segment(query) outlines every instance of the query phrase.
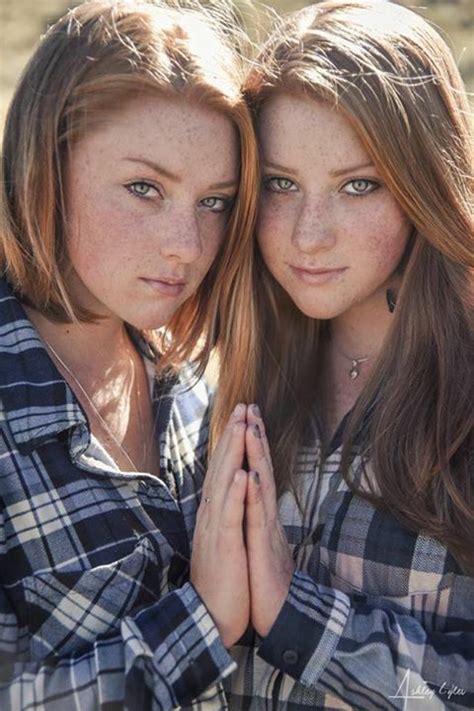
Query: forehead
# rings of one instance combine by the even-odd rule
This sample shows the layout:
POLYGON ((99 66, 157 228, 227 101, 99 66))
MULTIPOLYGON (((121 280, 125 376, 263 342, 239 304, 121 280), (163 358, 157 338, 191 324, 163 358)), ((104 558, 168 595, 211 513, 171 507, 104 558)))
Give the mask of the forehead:
POLYGON ((192 165, 218 174, 235 171, 237 159, 238 133, 235 125, 229 116, 215 109, 184 98, 164 95, 142 95, 127 101, 121 108, 104 114, 93 129, 85 132, 72 151, 77 159, 83 158, 94 162, 120 159, 126 156, 134 155, 143 157, 150 161, 171 164, 173 171, 184 172, 192 165))
POLYGON ((295 158, 304 157, 309 160, 317 156, 333 157, 340 159, 350 153, 352 159, 367 159, 367 153, 353 126, 343 112, 335 108, 329 103, 303 94, 277 93, 266 101, 260 113, 258 124, 258 136, 265 156, 271 155, 273 159, 281 154, 295 158))

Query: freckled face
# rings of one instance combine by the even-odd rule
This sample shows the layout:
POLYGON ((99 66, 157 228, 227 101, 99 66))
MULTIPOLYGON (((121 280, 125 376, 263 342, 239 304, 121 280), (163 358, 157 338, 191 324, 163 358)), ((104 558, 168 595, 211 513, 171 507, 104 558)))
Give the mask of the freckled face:
POLYGON ((148 96, 131 100, 120 113, 112 114, 106 123, 80 140, 73 149, 66 174, 68 245, 73 272, 72 281, 73 295, 80 304, 106 317, 124 320, 139 328, 157 328, 167 323, 179 306, 195 292, 212 264, 224 237, 227 220, 238 185, 238 140, 236 130, 230 119, 216 111, 178 98, 148 96))
POLYGON ((332 319, 354 308, 381 297, 402 257, 410 231, 410 224, 392 195, 385 186, 353 128, 346 118, 327 104, 310 98, 278 94, 270 99, 264 107, 259 122, 259 132, 263 156, 263 187, 258 232, 258 240, 263 257, 270 271, 301 311, 311 318, 332 319))

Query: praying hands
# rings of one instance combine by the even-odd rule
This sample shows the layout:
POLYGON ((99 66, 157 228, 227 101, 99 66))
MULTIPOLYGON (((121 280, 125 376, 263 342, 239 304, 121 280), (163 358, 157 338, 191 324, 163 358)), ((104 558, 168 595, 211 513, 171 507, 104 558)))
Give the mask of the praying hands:
POLYGON ((278 518, 277 499, 270 452, 263 422, 257 406, 237 405, 213 455, 205 481, 202 499, 197 518, 191 565, 191 581, 211 613, 225 645, 229 648, 241 637, 250 622, 260 636, 265 637, 273 625, 287 596, 294 569, 294 565, 286 537, 278 518), (248 471, 242 469, 246 454, 248 471))

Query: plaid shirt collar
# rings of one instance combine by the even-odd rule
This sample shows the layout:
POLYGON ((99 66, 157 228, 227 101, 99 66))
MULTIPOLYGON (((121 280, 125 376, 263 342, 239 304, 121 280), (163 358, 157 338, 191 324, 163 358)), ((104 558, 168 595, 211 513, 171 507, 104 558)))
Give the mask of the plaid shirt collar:
POLYGON ((3 337, 4 346, 0 351, 0 393, 4 408, 8 415, 12 434, 19 449, 23 453, 30 452, 52 436, 81 425, 85 426, 87 422, 85 414, 68 386, 51 360, 37 332, 27 317, 20 303, 5 280, 0 279, 0 332, 3 337), (38 417, 39 409, 49 405, 47 423, 43 417, 38 417), (24 397, 27 390, 29 397, 24 397))
MULTIPOLYGON (((0 278, 0 330, 3 346, 0 350, 0 394, 16 445, 22 453, 29 453, 50 438, 68 430, 74 430, 77 455, 88 446, 90 437, 88 420, 79 402, 51 359, 36 330, 28 319, 22 306, 5 279, 0 278), (48 418, 44 417, 46 407, 48 418)), ((152 346, 135 331, 130 330, 130 334, 142 354, 152 361, 156 360, 157 355, 152 346)))

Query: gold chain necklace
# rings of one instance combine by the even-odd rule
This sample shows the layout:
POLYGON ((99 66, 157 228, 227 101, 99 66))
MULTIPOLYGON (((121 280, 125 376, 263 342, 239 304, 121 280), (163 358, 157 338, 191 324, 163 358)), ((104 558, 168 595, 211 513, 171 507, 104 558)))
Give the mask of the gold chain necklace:
MULTIPOLYGON (((57 362, 70 377, 84 397, 90 407, 97 417, 104 431, 122 454, 130 464, 133 471, 138 472, 139 470, 126 450, 104 418, 80 381, 70 368, 59 355, 50 342, 43 336, 43 340, 51 354, 57 362)), ((142 444, 143 448, 143 464, 147 462, 149 450, 146 441, 144 424, 144 420, 141 407, 141 393, 139 384, 136 375, 136 370, 127 344, 127 354, 131 363, 133 372, 133 387, 135 391, 142 444)))

